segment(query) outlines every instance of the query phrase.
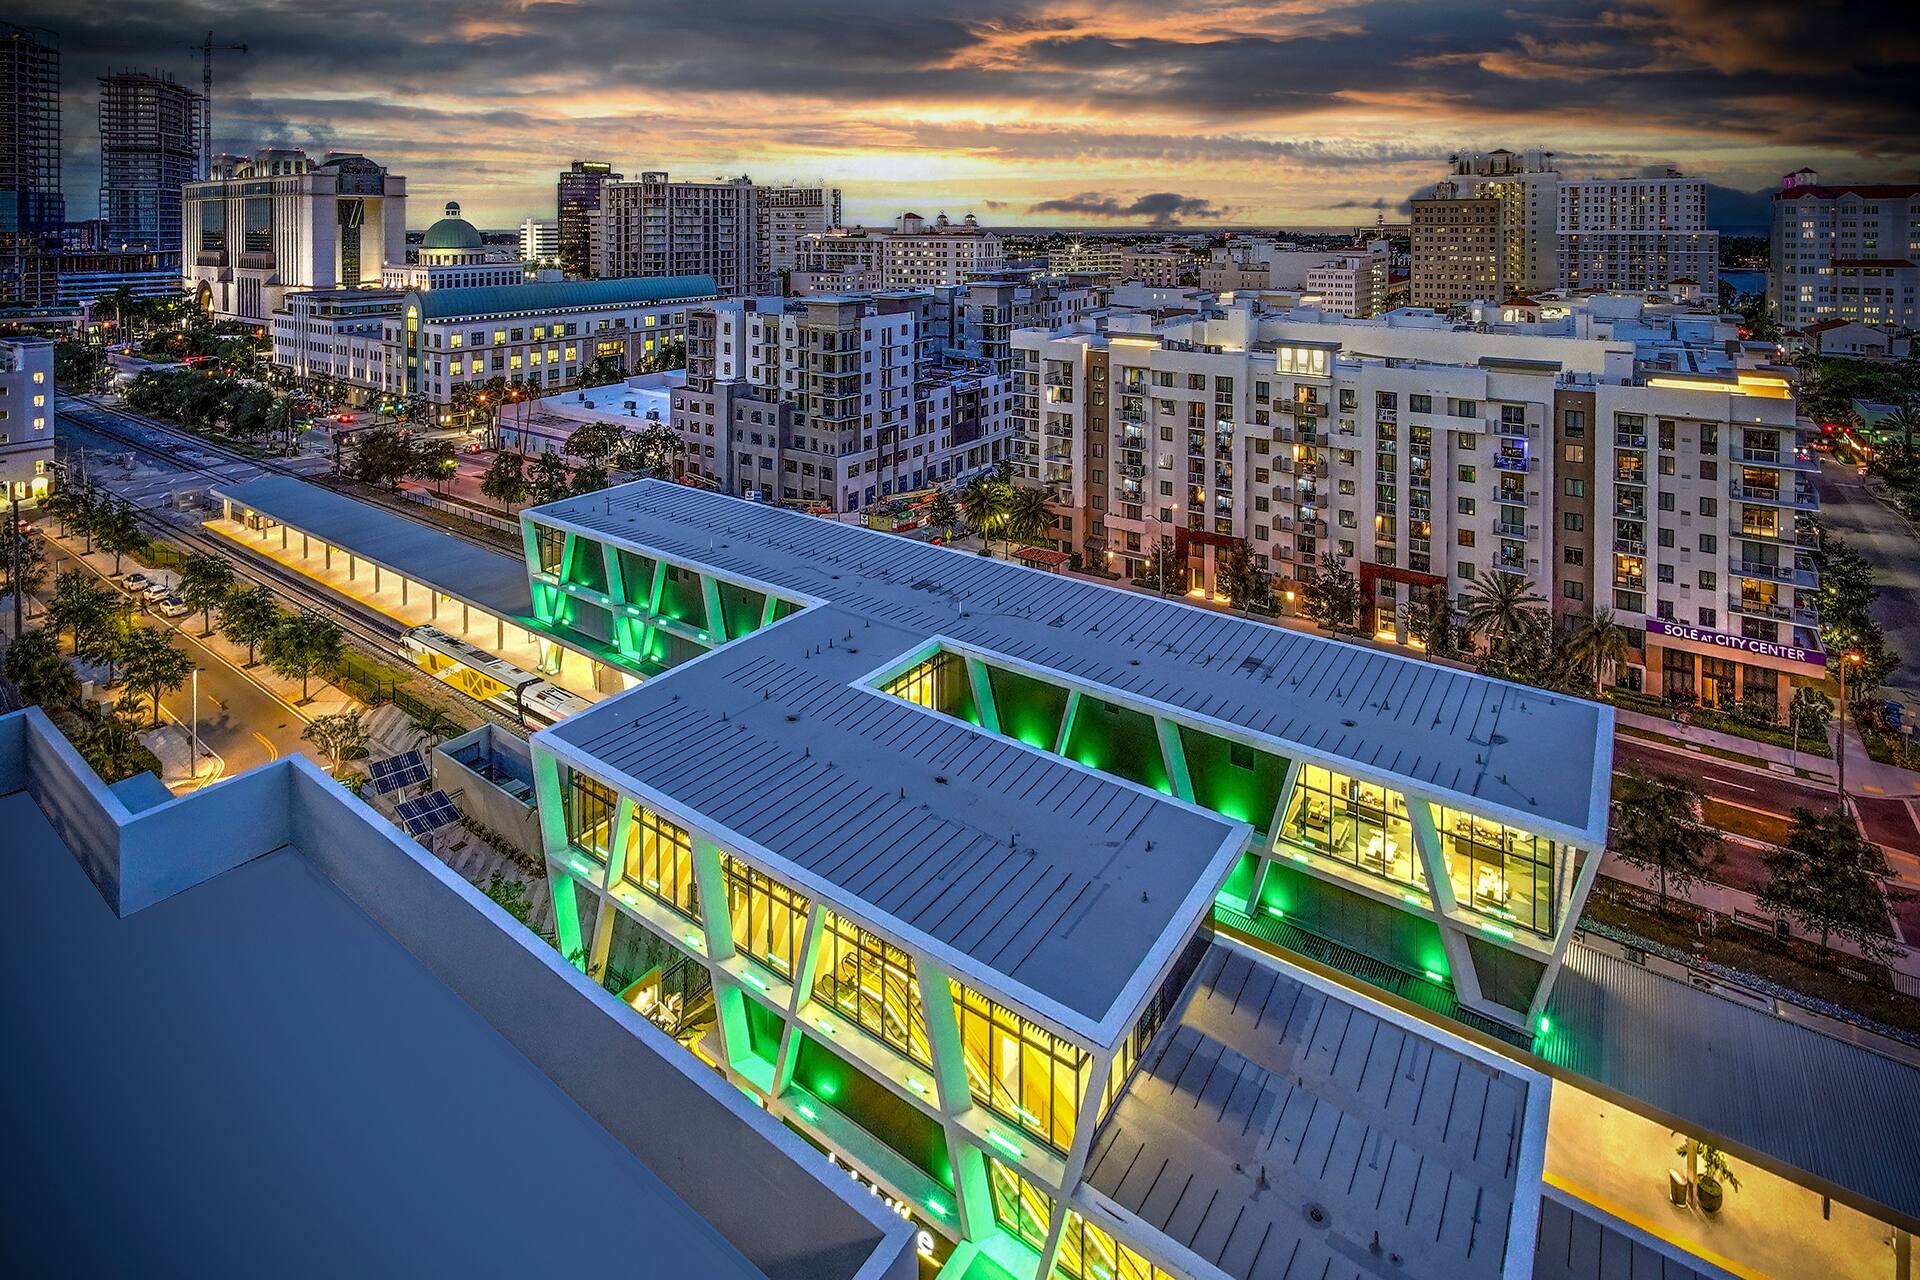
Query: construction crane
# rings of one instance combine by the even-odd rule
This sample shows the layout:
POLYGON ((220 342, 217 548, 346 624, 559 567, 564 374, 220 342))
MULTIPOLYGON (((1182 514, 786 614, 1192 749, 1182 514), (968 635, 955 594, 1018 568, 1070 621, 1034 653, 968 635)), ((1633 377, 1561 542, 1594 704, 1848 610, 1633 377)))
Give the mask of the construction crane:
POLYGON ((214 44, 213 32, 209 30, 200 44, 188 46, 190 51, 200 52, 203 59, 203 96, 201 105, 200 178, 211 178, 211 159, 213 55, 216 51, 245 53, 249 50, 245 43, 221 45, 214 44))

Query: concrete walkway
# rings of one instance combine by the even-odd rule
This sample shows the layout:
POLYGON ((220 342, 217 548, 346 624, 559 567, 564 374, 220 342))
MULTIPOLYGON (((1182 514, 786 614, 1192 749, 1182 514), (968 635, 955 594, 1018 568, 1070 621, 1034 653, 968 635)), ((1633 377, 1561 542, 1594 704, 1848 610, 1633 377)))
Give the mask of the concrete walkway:
MULTIPOLYGON (((1662 717, 1616 707, 1616 725, 1634 729, 1735 756, 1744 757, 1747 764, 1789 774, 1796 768, 1827 780, 1833 778, 1834 762, 1807 751, 1798 751, 1726 733, 1700 728, 1662 717)), ((1848 760, 1850 786, 1852 782, 1853 760, 1848 760)))

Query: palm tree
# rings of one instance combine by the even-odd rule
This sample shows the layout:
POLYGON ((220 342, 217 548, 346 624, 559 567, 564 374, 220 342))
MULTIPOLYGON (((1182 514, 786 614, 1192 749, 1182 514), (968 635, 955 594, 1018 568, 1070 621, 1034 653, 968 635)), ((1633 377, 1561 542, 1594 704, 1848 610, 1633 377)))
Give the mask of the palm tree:
POLYGON ((1045 488, 1022 487, 1012 488, 1009 495, 1003 520, 1003 529, 1010 545, 1015 540, 1025 543, 1034 543, 1045 537, 1052 526, 1053 518, 1051 507, 1052 496, 1045 488))
POLYGON ((1912 404, 1902 404, 1880 422, 1880 429, 1884 432, 1897 433, 1900 437, 1903 449, 1911 452, 1914 433, 1920 426, 1920 408, 1912 404))
POLYGON ((965 487, 961 499, 969 528, 981 537, 984 545, 996 532, 1005 520, 1011 497, 1010 487, 995 477, 981 476, 976 478, 965 487))
POLYGON ((431 706, 425 714, 415 719, 411 735, 416 749, 422 749, 428 764, 430 782, 433 774, 433 749, 440 743, 463 732, 465 728, 441 708, 431 706))
POLYGON ((1574 662, 1592 673, 1595 700, 1602 696, 1602 678, 1607 671, 1615 669, 1631 655, 1631 648, 1626 631, 1616 623, 1610 610, 1601 608, 1580 617, 1567 639, 1567 652, 1574 662))
POLYGON ((926 523, 941 530, 943 542, 951 542, 953 528, 961 520, 961 512, 950 493, 943 489, 938 492, 929 503, 924 514, 926 523))
POLYGON ((104 782, 113 783, 149 768, 153 756, 139 742, 137 726, 130 718, 116 711, 105 711, 96 715, 74 744, 87 763, 104 782))
POLYGON ((1482 573, 1470 583, 1467 592, 1466 622, 1470 632, 1486 637, 1491 650, 1504 651, 1510 638, 1525 625, 1527 613, 1544 605, 1546 601, 1534 592, 1524 575, 1497 570, 1482 573))

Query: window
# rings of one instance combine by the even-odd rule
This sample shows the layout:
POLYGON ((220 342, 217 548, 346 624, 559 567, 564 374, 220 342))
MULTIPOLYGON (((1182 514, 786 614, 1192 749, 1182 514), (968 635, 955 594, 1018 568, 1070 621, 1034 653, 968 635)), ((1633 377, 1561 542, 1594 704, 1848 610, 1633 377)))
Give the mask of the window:
POLYGON ((1462 496, 1456 499, 1458 513, 1462 515, 1475 515, 1476 503, 1475 498, 1462 496))
POLYGON ((1475 466, 1462 464, 1457 469, 1458 480, 1463 483, 1475 483, 1477 472, 1475 466))
POLYGON ((690 836, 688 832, 642 806, 637 809, 624 860, 623 878, 663 904, 695 921, 702 919, 693 868, 690 836))
POLYGON ((1071 1148, 1078 1105, 1083 1095, 1090 1054, 956 981, 951 984, 958 1019, 965 1067, 973 1097, 980 1104, 1061 1153, 1071 1148))
POLYGON ((1425 885, 1425 874, 1416 853, 1404 798, 1375 784, 1335 773, 1310 764, 1302 766, 1276 841, 1396 883, 1417 886, 1425 885))
POLYGON ((1568 478, 1564 482, 1564 491, 1567 497, 1581 498, 1585 496, 1586 486, 1584 479, 1568 478))
POLYGON ((1054 1275, 1076 1280, 1161 1280, 1174 1280, 1174 1275, 1151 1263, 1147 1258, 1115 1239, 1099 1227, 1084 1221, 1076 1211, 1069 1210, 1059 1245, 1054 1275))
POLYGON ((1674 530, 1667 528, 1660 528, 1657 532, 1657 545, 1667 548, 1675 547, 1675 539, 1674 530))
POLYGON ((1565 461, 1574 464, 1583 464, 1586 459, 1586 452, 1583 445, 1568 444, 1564 446, 1564 453, 1565 461))
POLYGON ((611 845, 616 800, 614 792, 607 785, 576 769, 569 769, 564 808, 568 842, 577 848, 594 853, 603 859, 608 856, 611 845))
POLYGON ((1004 1230, 1026 1242, 1036 1251, 1043 1250, 1050 1227, 1053 1204, 1051 1197, 1031 1184, 1011 1168, 989 1155, 987 1160, 992 1203, 996 1220, 1004 1230))
POLYGON ((1456 565, 1456 576, 1462 579, 1471 580, 1475 575, 1474 566, 1466 562, 1461 562, 1456 565))
POLYGON ((1572 566, 1579 566, 1584 564, 1584 548, 1568 547, 1563 549, 1563 563, 1572 566))
POLYGON ((1475 545, 1475 531, 1470 529, 1462 529, 1457 531, 1457 545, 1468 547, 1475 545))
POLYGON ((1572 579, 1563 581, 1563 597, 1570 600, 1582 600, 1584 596, 1584 585, 1580 582, 1572 579))
POLYGON ((1698 574, 1698 586, 1703 590, 1714 590, 1717 586, 1717 576, 1714 571, 1700 570, 1698 574))
POLYGON ((828 914, 820 939, 821 953, 817 964, 813 998, 844 1016, 874 1038, 926 1067, 931 1063, 920 991, 913 959, 901 949, 836 914, 828 914))
POLYGON ((1584 438, 1586 429, 1584 412, 1579 410, 1566 410, 1563 415, 1563 422, 1564 434, 1568 439, 1577 439, 1584 438))
POLYGON ((1568 512, 1563 515, 1563 527, 1570 532, 1578 532, 1584 530, 1584 513, 1568 512))
POLYGON ((1434 820, 1440 836, 1448 873, 1460 906, 1540 935, 1551 936, 1555 929, 1557 905, 1553 893, 1556 843, 1550 839, 1456 810, 1433 806, 1434 820))
POLYGON ((1704 553, 1711 554, 1717 552, 1717 535, 1704 533, 1699 536, 1699 550, 1704 553))
POLYGON ((783 977, 791 977, 801 948, 810 900, 779 881, 723 852, 720 859, 725 880, 732 933, 736 950, 757 962, 765 964, 783 977))
POLYGON ((1661 492, 1658 496, 1658 509, 1662 511, 1674 511, 1676 507, 1675 496, 1672 492, 1661 492))
POLYGON ((1432 412, 1432 396, 1427 394, 1409 394, 1409 408, 1411 412, 1428 413, 1432 412))

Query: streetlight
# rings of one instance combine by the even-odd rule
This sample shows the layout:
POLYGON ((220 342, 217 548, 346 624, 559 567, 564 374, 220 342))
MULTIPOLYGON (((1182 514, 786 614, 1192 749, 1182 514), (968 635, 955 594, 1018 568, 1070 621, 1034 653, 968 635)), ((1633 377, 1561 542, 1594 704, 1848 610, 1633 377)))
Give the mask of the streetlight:
MULTIPOLYGON (((1155 554, 1160 598, 1166 599, 1166 590, 1165 539, 1163 535, 1156 537, 1155 554)), ((1148 519, 1156 527, 1165 527, 1172 518, 1156 515, 1148 519)), ((1175 502, 1165 509, 1171 513, 1178 511, 1180 504, 1175 502)))
POLYGON ((200 746, 198 732, 198 678, 201 669, 196 666, 192 672, 191 711, 192 733, 190 764, 192 777, 197 783, 200 757, 200 746))
POLYGON ((1857 651, 1848 651, 1842 657, 1839 673, 1839 730, 1837 740, 1837 785, 1843 811, 1845 796, 1845 729, 1847 705, 1846 683, 1848 666, 1862 664, 1864 656, 1857 651))

